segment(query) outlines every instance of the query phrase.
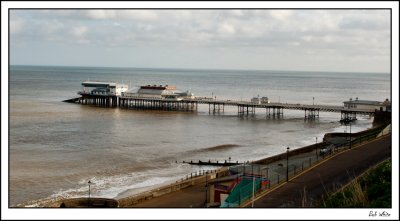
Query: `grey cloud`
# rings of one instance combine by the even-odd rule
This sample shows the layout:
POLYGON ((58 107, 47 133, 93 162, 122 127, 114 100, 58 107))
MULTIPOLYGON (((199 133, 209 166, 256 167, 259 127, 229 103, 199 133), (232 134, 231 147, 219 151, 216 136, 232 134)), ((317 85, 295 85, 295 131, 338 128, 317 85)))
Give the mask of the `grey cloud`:
MULTIPOLYGON (((153 50, 160 48, 178 48, 183 51, 198 50, 204 51, 220 48, 231 52, 235 51, 238 57, 243 50, 250 51, 245 56, 260 56, 264 52, 290 55, 292 53, 297 55, 306 54, 345 56, 385 55, 389 56, 389 15, 387 11, 369 10, 263 10, 14 10, 11 14, 10 28, 11 42, 13 46, 24 45, 28 48, 29 43, 46 41, 46 44, 55 44, 69 45, 84 44, 90 46, 109 48, 118 47, 123 48, 138 47, 153 50)), ((258 58, 253 60, 263 60, 258 58)))
POLYGON ((346 19, 339 23, 339 27, 343 29, 356 30, 363 30, 365 31, 370 30, 388 30, 389 26, 388 23, 380 22, 373 19, 346 19))

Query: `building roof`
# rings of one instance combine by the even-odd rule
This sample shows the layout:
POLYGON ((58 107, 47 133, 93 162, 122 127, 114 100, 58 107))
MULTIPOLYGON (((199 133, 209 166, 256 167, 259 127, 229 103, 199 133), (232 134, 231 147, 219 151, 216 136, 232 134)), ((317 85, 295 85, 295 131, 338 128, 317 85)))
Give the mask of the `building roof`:
POLYGON ((226 176, 210 180, 209 182, 210 184, 214 183, 225 182, 234 180, 238 179, 238 175, 229 175, 231 176, 226 176))
POLYGON ((359 104, 374 105, 382 105, 382 102, 378 101, 361 100, 360 100, 348 100, 350 101, 345 101, 342 103, 351 104, 349 103, 354 104, 359 104))
POLYGON ((148 88, 144 89, 142 88, 138 90, 137 93, 138 94, 148 94, 155 95, 159 95, 163 94, 164 90, 152 89, 146 89, 148 88))
POLYGON ((86 81, 81 83, 83 84, 81 85, 88 86, 116 86, 116 83, 112 82, 100 82, 90 81, 86 81))
POLYGON ((104 82, 88 81, 84 81, 86 82, 82 82, 83 87, 84 86, 99 87, 104 87, 108 86, 112 87, 121 86, 127 87, 127 85, 125 84, 121 84, 113 82, 104 82))
POLYGON ((176 86, 172 86, 166 85, 165 86, 161 85, 147 85, 145 86, 141 86, 140 89, 144 89, 159 90, 176 90, 176 86))
POLYGON ((140 86, 139 91, 138 89, 137 94, 148 95, 171 95, 176 93, 179 91, 177 91, 175 86, 171 86, 165 85, 166 86, 160 85, 147 85, 145 86, 140 86))

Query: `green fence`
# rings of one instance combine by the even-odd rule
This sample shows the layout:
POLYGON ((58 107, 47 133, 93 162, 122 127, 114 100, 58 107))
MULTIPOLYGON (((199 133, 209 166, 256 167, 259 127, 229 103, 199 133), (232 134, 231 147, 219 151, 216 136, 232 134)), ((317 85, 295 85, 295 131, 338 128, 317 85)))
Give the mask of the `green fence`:
POLYGON ((222 203, 220 207, 224 208, 235 207, 239 207, 239 205, 251 198, 253 196, 253 192, 255 194, 261 190, 263 181, 265 182, 266 180, 265 178, 257 177, 248 176, 240 178, 243 179, 235 186, 233 190, 229 195, 227 199, 222 203))

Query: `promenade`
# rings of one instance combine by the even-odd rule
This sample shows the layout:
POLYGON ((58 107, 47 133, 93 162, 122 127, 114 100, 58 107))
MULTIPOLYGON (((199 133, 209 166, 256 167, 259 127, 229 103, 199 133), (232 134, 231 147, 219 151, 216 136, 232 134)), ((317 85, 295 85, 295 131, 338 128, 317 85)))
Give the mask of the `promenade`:
MULTIPOLYGON (((254 207, 265 208, 292 207, 314 207, 313 203, 324 195, 341 187, 373 166, 391 157, 391 133, 370 142, 360 145, 341 153, 321 162, 308 170, 294 177, 282 185, 267 193, 257 197, 254 202, 254 207)), ((252 202, 248 202, 244 207, 250 207, 252 202)))
MULTIPOLYGON (((288 183, 284 182, 276 187, 271 189, 255 198, 254 207, 268 208, 313 206, 313 202, 321 197, 329 191, 333 191, 350 182, 355 177, 361 174, 371 167, 386 159, 391 157, 391 133, 366 143, 356 145, 349 149, 327 158, 315 165, 290 179, 288 183), (307 205, 304 205, 303 199, 307 199, 307 205)), ((205 183, 198 183, 192 186, 138 203, 133 205, 126 205, 123 207, 150 208, 199 208, 204 207, 206 190, 205 183)), ((243 207, 251 207, 251 201, 241 206, 243 207)), ((280 162, 274 162, 275 165, 280 162)))

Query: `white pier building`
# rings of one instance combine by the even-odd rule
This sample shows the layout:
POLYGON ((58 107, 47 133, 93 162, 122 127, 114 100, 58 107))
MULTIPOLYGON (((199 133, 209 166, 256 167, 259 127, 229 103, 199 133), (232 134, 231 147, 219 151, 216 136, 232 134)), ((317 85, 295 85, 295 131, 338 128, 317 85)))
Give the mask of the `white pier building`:
POLYGON ((94 95, 113 96, 119 96, 124 92, 128 91, 128 85, 111 82, 102 82, 88 81, 84 81, 86 82, 82 82, 82 91, 79 91, 78 94, 83 95, 94 95))

